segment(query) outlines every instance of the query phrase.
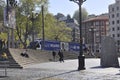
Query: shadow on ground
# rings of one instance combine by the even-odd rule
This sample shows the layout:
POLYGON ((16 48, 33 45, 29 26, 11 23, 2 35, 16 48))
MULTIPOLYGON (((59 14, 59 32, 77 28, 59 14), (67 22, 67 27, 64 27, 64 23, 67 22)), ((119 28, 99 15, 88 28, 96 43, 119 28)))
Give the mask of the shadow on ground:
POLYGON ((52 78, 54 77, 67 74, 78 71, 76 70, 72 70, 70 71, 66 71, 68 72, 61 73, 54 75, 46 77, 44 77, 40 79, 37 80, 64 80, 62 79, 56 79, 52 78))

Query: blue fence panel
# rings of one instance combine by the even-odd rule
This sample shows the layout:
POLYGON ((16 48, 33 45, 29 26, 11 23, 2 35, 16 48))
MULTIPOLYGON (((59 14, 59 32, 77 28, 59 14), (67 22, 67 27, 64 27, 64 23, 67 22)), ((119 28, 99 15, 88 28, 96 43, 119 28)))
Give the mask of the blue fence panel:
MULTIPOLYGON (((74 43, 70 42, 69 45, 69 51, 78 51, 76 52, 80 51, 80 44, 78 43, 74 43)), ((83 44, 82 47, 84 50, 86 48, 85 44, 83 44)))
POLYGON ((45 47, 44 45, 44 50, 50 50, 51 51, 56 50, 60 50, 60 42, 56 41, 45 41, 45 45, 44 43, 45 47))
POLYGON ((69 51, 79 51, 79 46, 81 46, 77 43, 69 43, 69 51))

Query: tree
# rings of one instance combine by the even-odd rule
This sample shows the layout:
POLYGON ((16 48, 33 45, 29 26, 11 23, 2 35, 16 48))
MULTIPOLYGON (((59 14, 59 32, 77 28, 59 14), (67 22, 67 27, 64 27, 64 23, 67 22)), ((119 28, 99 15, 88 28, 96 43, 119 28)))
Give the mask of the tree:
POLYGON ((3 9, 4 8, 0 7, 0 21, 3 21, 3 9))
MULTIPOLYGON (((55 18, 52 14, 48 13, 47 13, 44 18, 45 18, 45 39, 49 40, 53 40, 66 41, 71 41, 71 37, 70 32, 71 34, 71 29, 67 27, 65 23, 64 22, 60 22, 57 20, 55 18)), ((41 26, 40 29, 37 30, 41 30, 41 32, 39 32, 39 37, 42 38, 42 33, 41 35, 42 31, 41 27, 42 28, 41 26)))
MULTIPOLYGON (((86 9, 84 8, 82 8, 81 12, 82 10, 82 21, 86 19, 88 15, 88 13, 86 9)), ((76 10, 73 16, 73 18, 75 18, 79 23, 79 10, 76 10)))
MULTIPOLYGON (((16 32, 18 37, 18 41, 19 39, 20 41, 24 46, 25 49, 27 45, 27 41, 29 34, 30 36, 33 29, 32 24, 33 24, 32 21, 32 17, 31 19, 32 14, 35 14, 37 12, 39 15, 40 11, 37 11, 40 10, 41 9, 41 5, 45 5, 45 9, 47 13, 47 10, 48 0, 20 0, 20 5, 18 5, 17 10, 17 21, 16 32), (36 11, 36 7, 37 9, 36 11)), ((34 25, 35 27, 34 26, 35 31, 37 28, 36 27, 38 26, 34 25)))
MULTIPOLYGON (((71 39, 71 34, 70 36, 71 30, 71 29, 65 26, 67 25, 64 22, 60 22, 56 20, 54 16, 52 14, 48 13, 48 0, 19 0, 19 5, 17 5, 16 10, 16 29, 14 30, 15 40, 16 41, 20 41, 20 43, 25 49, 29 40, 29 35, 30 37, 32 33, 31 33, 33 29, 32 26, 34 26, 35 34, 38 38, 42 38, 42 18, 41 5, 45 4, 44 5, 44 14, 45 30, 45 39, 50 40, 55 40, 66 41, 70 41, 71 39), (32 15, 32 13, 35 17, 36 13, 37 11, 37 17, 35 18, 34 25, 32 25, 32 19, 31 21, 32 15)), ((2 35, 0 37, 3 38, 4 34, 2 32, 2 35)), ((2 11, 0 12, 1 14, 2 12, 2 11)), ((7 36, 7 34, 4 35, 7 36)), ((1 20, 3 20, 2 18, 1 20)))
POLYGON ((7 40, 7 36, 6 31, 7 33, 6 29, 3 29, 2 25, 3 27, 3 11, 5 4, 4 0, 0 0, 0 30, 1 28, 0 33, 0 39, 2 39, 7 40))
POLYGON ((18 36, 17 40, 18 38, 20 41, 24 46, 24 48, 25 48, 27 44, 27 40, 28 36, 29 36, 33 33, 31 33, 33 29, 32 28, 33 24, 32 26, 32 22, 31 17, 32 19, 32 14, 35 15, 35 13, 32 13, 32 11, 37 12, 37 17, 35 18, 34 25, 35 35, 37 35, 37 37, 42 39, 42 13, 43 12, 39 11, 36 11, 35 7, 37 7, 37 10, 38 10, 39 7, 41 11, 41 4, 42 5, 44 2, 44 20, 45 24, 44 22, 45 26, 44 24, 45 32, 44 30, 45 34, 45 39, 50 40, 55 40, 57 37, 57 40, 66 41, 70 41, 71 37, 72 36, 68 34, 70 34, 71 29, 66 27, 65 23, 61 22, 57 22, 57 21, 52 14, 48 13, 47 9, 48 7, 48 3, 47 1, 49 0, 34 0, 36 1, 32 0, 21 0, 21 5, 18 6, 17 19, 17 23, 16 32, 18 36), (69 33, 65 33, 68 32, 69 32, 69 33))

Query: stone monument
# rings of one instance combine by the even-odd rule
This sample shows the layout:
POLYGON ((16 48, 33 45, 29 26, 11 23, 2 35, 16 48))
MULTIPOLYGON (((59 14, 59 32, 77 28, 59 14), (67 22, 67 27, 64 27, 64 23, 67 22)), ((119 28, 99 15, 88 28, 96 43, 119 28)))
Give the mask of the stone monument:
POLYGON ((117 53, 115 42, 113 38, 111 37, 105 37, 102 39, 101 46, 101 62, 100 62, 102 67, 119 67, 119 63, 117 53))

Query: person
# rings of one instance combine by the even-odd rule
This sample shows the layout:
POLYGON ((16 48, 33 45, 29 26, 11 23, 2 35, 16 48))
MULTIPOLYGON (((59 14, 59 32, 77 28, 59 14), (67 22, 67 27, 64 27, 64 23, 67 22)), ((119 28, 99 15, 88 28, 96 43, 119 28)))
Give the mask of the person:
POLYGON ((1 55, 3 60, 7 60, 8 58, 7 54, 5 52, 1 55))
POLYGON ((21 56, 28 58, 29 58, 29 55, 27 53, 27 48, 22 54, 21 52, 21 56))
POLYGON ((3 38, 2 43, 3 43, 2 48, 5 49, 6 49, 6 40, 4 39, 3 38))
POLYGON ((55 61, 56 52, 53 50, 52 54, 53 56, 53 60, 55 61))
POLYGON ((0 50, 2 50, 3 44, 2 40, 0 38, 0 50))
POLYGON ((60 49, 58 53, 59 57, 59 61, 61 62, 64 62, 64 56, 62 51, 60 49))

